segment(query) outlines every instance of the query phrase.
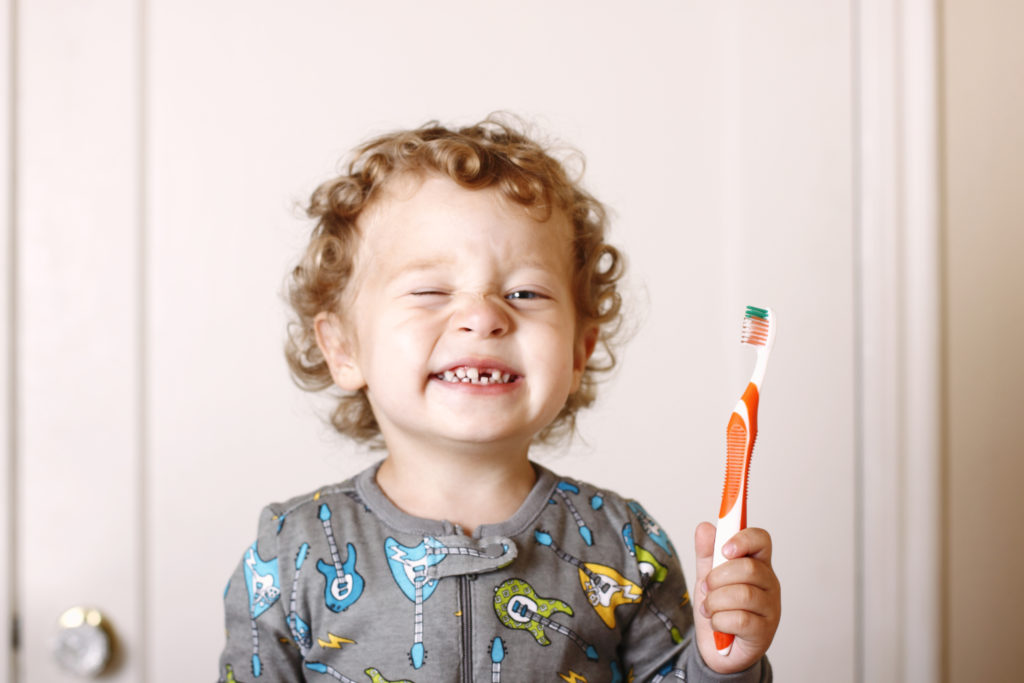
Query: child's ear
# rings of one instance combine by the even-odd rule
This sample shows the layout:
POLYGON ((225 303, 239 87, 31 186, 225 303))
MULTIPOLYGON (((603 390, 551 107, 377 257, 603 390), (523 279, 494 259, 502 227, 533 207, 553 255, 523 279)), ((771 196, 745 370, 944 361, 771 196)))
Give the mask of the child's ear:
POLYGON ((572 394, 579 389, 587 364, 595 349, 599 334, 599 328, 596 326, 588 326, 578 334, 574 350, 573 367, 573 381, 571 391, 572 394))
POLYGON ((364 388, 366 384, 356 359, 352 343, 345 327, 339 316, 333 313, 320 312, 314 320, 314 327, 317 344, 327 363, 334 382, 342 389, 348 391, 357 391, 364 388))

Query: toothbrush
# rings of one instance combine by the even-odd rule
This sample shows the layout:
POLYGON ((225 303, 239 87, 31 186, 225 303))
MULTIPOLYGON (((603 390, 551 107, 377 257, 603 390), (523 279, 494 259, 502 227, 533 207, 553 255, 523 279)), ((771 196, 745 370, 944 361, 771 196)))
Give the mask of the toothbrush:
MULTIPOLYGON (((742 326, 741 343, 752 346, 757 350, 756 364, 750 381, 741 398, 737 403, 727 426, 727 466, 714 548, 713 569, 726 561, 721 549, 726 542, 742 529, 746 528, 746 508, 749 470, 753 448, 757 435, 757 418, 759 398, 765 372, 777 329, 777 320, 773 310, 747 306, 742 326)), ((729 655, 735 635, 714 632, 715 645, 719 653, 724 656, 729 655)))

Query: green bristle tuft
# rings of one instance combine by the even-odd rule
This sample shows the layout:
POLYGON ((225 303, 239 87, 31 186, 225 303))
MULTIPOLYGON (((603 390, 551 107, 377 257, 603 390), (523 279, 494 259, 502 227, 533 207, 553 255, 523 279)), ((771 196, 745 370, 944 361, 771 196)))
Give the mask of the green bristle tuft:
POLYGON ((769 316, 768 310, 752 306, 747 306, 746 309, 745 317, 750 318, 759 318, 767 320, 769 316))

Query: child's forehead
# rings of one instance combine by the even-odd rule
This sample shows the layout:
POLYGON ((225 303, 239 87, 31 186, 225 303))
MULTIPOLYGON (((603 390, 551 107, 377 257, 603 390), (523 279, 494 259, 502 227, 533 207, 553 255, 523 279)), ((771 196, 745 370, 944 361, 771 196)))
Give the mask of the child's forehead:
POLYGON ((556 212, 543 221, 536 220, 526 208, 506 198, 496 188, 468 189, 443 176, 405 179, 375 199, 377 204, 359 217, 360 245, 356 260, 364 277, 391 279, 396 274, 442 268, 467 270, 485 262, 500 263, 506 268, 546 270, 571 275, 572 228, 563 213, 556 212))

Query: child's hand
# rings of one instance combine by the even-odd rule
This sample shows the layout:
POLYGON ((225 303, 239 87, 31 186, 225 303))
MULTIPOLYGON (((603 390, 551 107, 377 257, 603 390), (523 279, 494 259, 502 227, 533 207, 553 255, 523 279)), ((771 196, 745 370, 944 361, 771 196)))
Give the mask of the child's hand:
POLYGON ((762 529, 750 528, 738 532, 722 550, 728 561, 712 570, 715 535, 715 527, 705 521, 696 528, 695 540, 697 575, 693 590, 693 604, 697 643, 701 655, 710 668, 720 673, 732 673, 745 670, 761 659, 771 643, 779 623, 781 611, 780 584, 771 566, 772 543, 770 535, 762 529), (729 656, 718 655, 713 638, 713 630, 736 635, 729 656))

